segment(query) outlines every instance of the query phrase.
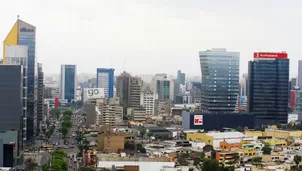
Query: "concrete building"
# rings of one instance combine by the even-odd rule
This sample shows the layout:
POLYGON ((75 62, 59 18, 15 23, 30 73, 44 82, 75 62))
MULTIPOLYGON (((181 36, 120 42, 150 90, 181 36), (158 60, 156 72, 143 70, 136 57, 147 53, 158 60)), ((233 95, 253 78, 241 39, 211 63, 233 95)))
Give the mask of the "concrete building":
POLYGON ((69 102, 75 101, 76 97, 77 80, 76 65, 61 65, 60 82, 60 97, 61 99, 65 99, 69 102))
POLYGON ((16 156, 19 160, 23 159, 22 155, 23 143, 23 137, 26 138, 26 120, 24 114, 25 114, 23 110, 24 105, 23 94, 24 90, 23 89, 23 69, 22 65, 0 65, 0 106, 1 110, 0 119, 0 139, 1 135, 8 131, 14 132, 13 139, 9 139, 4 137, 2 139, 5 145, 5 141, 10 141, 16 144, 16 156))
MULTIPOLYGON (((26 117, 27 127, 26 132, 27 130, 27 137, 26 135, 27 140, 33 140, 36 134, 37 126, 36 119, 37 121, 37 82, 36 75, 37 77, 36 68, 37 63, 36 50, 36 27, 19 19, 18 19, 8 34, 3 42, 3 64, 7 64, 7 57, 11 56, 7 50, 6 52, 7 46, 23 45, 28 47, 27 56, 27 67, 26 72, 22 72, 27 76, 26 84, 27 81, 27 107, 26 111, 27 113, 26 117)), ((24 57, 26 56, 18 56, 20 57, 24 57)))
POLYGON ((293 78, 289 81, 291 82, 291 86, 290 89, 292 90, 296 90, 297 88, 297 78, 293 78))
POLYGON ((141 93, 141 103, 140 103, 145 109, 145 113, 148 115, 154 115, 155 111, 155 101, 157 98, 157 94, 155 93, 151 90, 148 90, 141 93))
POLYGON ((41 62, 40 64, 39 62, 37 66, 38 68, 38 91, 37 96, 38 94, 37 105, 37 133, 39 133, 41 129, 40 126, 42 123, 44 116, 44 84, 44 75, 41 62))
POLYGON ((235 112, 235 107, 237 102, 237 98, 239 91, 239 52, 231 52, 224 49, 219 49, 215 48, 213 49, 199 52, 201 71, 202 76, 201 93, 201 108, 202 112, 208 113, 212 113, 221 112, 230 113, 235 112))
POLYGON ((145 108, 144 108, 140 106, 141 107, 132 108, 131 115, 131 120, 135 122, 144 123, 146 120, 146 112, 145 108))
POLYGON ((249 62, 249 78, 248 105, 248 112, 255 115, 256 119, 261 120, 262 124, 273 124, 277 123, 286 124, 288 115, 289 89, 289 61, 287 53, 283 52, 278 53, 272 52, 255 52, 254 55, 254 60, 249 62))
POLYGON ((130 78, 129 95, 129 106, 132 107, 138 107, 140 106, 141 88, 142 82, 140 78, 136 77, 132 77, 130 78))
POLYGON ((161 100, 171 100, 171 95, 172 91, 174 93, 171 89, 171 83, 169 79, 167 79, 167 74, 163 73, 158 73, 160 74, 156 74, 154 78, 152 79, 150 89, 158 94, 158 99, 161 100))
POLYGON ((177 96, 180 92, 180 83, 177 81, 179 80, 173 79, 170 81, 170 101, 175 104, 175 101, 177 96))
POLYGON ((185 83, 185 73, 182 73, 181 70, 178 70, 177 75, 177 79, 178 83, 182 84, 183 86, 185 83))
POLYGON ((116 92, 116 96, 119 97, 120 103, 121 106, 123 107, 124 115, 126 115, 127 107, 129 107, 130 95, 130 83, 131 75, 129 73, 123 72, 117 77, 116 92))
POLYGON ((97 117, 97 109, 96 109, 97 107, 96 102, 97 104, 96 100, 89 100, 86 105, 86 120, 85 125, 89 127, 92 125, 96 125, 97 117))
POLYGON ((111 69, 105 68, 97 68, 97 72, 96 85, 97 88, 103 88, 106 98, 112 98, 114 94, 114 69, 110 68, 111 69))
POLYGON ((170 115, 171 111, 171 103, 169 99, 167 100, 161 100, 157 99, 159 100, 155 100, 155 114, 156 116, 163 115, 170 115))

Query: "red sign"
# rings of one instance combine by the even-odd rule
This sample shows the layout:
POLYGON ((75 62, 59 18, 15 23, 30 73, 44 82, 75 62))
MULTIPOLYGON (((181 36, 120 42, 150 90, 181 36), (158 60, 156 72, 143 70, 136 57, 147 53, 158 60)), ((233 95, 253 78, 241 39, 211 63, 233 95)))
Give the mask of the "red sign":
POLYGON ((194 125, 203 125, 203 115, 194 115, 194 125))
POLYGON ((288 54, 284 52, 277 53, 275 52, 255 52, 254 54, 254 58, 287 58, 288 56, 288 54))

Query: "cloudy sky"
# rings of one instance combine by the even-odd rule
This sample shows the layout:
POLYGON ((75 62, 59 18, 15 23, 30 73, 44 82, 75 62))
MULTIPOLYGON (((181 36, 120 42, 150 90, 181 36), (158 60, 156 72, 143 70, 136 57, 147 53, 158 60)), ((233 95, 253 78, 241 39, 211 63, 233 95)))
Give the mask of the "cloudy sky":
POLYGON ((288 51, 291 62, 291 76, 297 76, 297 60, 302 59, 302 10, 302 0, 296 0, 171 0, 0 0, 0 19, 1 23, 0 32, 1 46, 4 39, 19 15, 21 19, 37 27, 37 61, 43 63, 45 73, 59 73, 60 64, 77 64, 78 72, 89 73, 95 73, 97 67, 115 67, 117 74, 124 70, 137 74, 153 74, 161 72, 175 75, 179 68, 189 75, 200 76, 198 51, 215 47, 220 48, 226 48, 232 51, 237 51, 241 52, 240 70, 241 74, 247 72, 247 62, 252 59, 253 51, 288 51))

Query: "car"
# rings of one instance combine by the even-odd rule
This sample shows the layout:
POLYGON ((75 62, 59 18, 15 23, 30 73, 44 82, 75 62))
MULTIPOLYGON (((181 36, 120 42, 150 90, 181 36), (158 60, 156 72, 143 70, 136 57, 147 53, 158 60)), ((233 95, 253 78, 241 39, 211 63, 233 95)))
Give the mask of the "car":
POLYGON ((69 146, 69 148, 74 148, 74 146, 69 146))

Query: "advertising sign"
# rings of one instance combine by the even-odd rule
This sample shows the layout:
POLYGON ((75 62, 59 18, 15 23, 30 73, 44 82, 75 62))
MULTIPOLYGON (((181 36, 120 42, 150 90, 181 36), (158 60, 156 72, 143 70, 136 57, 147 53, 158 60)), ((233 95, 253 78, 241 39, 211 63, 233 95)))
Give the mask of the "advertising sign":
POLYGON ((35 27, 31 25, 20 20, 19 23, 19 34, 20 36, 27 35, 25 36, 31 35, 35 35, 36 29, 35 27))
POLYGON ((287 58, 288 56, 288 54, 284 52, 277 53, 275 52, 255 52, 254 54, 254 58, 287 58))
POLYGON ((194 125, 203 125, 203 115, 194 115, 194 125))
POLYGON ((87 90, 87 97, 90 98, 101 98, 102 96, 102 90, 104 89, 100 88, 90 88, 88 89, 87 90))

